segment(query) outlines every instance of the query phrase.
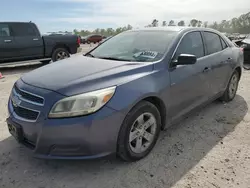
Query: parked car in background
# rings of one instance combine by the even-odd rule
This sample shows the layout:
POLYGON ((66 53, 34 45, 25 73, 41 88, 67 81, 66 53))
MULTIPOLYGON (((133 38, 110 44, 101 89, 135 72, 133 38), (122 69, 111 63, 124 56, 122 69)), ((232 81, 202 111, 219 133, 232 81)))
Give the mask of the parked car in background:
POLYGON ((101 44, 113 37, 114 36, 111 36, 103 38, 103 40, 98 43, 101 44))
POLYGON ((245 34, 240 34, 239 37, 239 39, 243 40, 244 39, 248 36, 245 34))
POLYGON ((0 64, 2 65, 8 63, 8 64, 15 63, 13 64, 22 63, 25 61, 40 61, 44 63, 47 63, 51 61, 56 61, 67 58, 72 54, 74 54, 77 52, 80 45, 80 38, 75 35, 59 35, 41 36, 40 32, 35 24, 31 22, 0 22, 0 64))
POLYGON ((87 40, 86 40, 88 36, 81 36, 81 42, 82 44, 86 44, 87 42, 87 40))
POLYGON ((239 81, 242 73, 243 53, 241 49, 237 47, 226 37, 215 30, 203 28, 164 27, 162 28, 148 28, 127 31, 113 37, 95 48, 83 56, 76 56, 51 65, 42 67, 24 75, 14 84, 8 104, 9 115, 7 122, 10 133, 21 143, 32 149, 36 157, 51 159, 90 159, 102 157, 115 153, 125 161, 136 161, 146 156, 153 148, 157 141, 160 131, 167 128, 186 116, 191 112, 217 99, 228 102, 234 99, 237 91, 239 81), (59 74, 68 70, 67 74, 59 74))
POLYGON ((81 38, 81 41, 83 44, 88 43, 86 44, 95 43, 93 44, 98 43, 103 40, 103 36, 101 35, 96 34, 92 34, 81 38))
POLYGON ((240 47, 243 48, 244 52, 244 64, 250 64, 250 35, 248 35, 245 39, 241 41, 241 43, 240 47))

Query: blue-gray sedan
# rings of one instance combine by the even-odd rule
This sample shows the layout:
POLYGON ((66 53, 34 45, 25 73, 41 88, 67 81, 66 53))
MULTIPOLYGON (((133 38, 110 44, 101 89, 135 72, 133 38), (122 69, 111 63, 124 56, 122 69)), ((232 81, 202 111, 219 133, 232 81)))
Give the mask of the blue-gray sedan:
POLYGON ((217 99, 228 102, 234 99, 242 72, 243 56, 241 49, 235 46, 231 41, 215 30, 200 28, 186 28, 167 27, 163 28, 148 28, 124 32, 111 38, 86 54, 59 61, 40 68, 24 75, 15 83, 11 93, 8 105, 9 115, 7 122, 10 133, 21 143, 32 149, 36 157, 54 159, 81 159, 98 158, 115 153, 121 158, 127 161, 134 161, 143 158, 153 149, 161 130, 166 128, 199 107, 217 99))

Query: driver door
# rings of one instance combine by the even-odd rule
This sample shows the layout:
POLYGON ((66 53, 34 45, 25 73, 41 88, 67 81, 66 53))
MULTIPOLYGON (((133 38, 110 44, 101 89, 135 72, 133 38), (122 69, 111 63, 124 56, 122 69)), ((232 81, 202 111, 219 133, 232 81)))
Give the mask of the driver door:
POLYGON ((179 65, 170 67, 170 78, 171 82, 170 95, 171 97, 170 106, 169 114, 173 122, 174 121, 180 118, 195 108, 203 103, 209 99, 207 93, 209 89, 209 80, 207 79, 205 71, 207 66, 207 61, 204 61, 204 57, 205 53, 204 46, 201 34, 198 30, 194 32, 191 32, 185 35, 181 41, 172 60, 175 61, 180 54, 191 54, 197 56, 197 63, 190 65, 179 65))

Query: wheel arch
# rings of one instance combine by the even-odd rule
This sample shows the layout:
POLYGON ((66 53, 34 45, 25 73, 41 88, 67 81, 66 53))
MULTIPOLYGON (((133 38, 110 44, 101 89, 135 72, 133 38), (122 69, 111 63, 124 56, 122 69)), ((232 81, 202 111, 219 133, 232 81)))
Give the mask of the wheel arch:
POLYGON ((166 107, 163 101, 158 97, 154 96, 149 96, 151 97, 147 97, 141 100, 147 101, 151 103, 156 106, 160 113, 161 119, 161 129, 163 130, 165 126, 166 122, 166 107))
POLYGON ((70 54, 71 52, 69 46, 66 46, 68 45, 61 43, 57 43, 59 44, 56 44, 53 48, 51 52, 51 57, 53 53, 56 49, 62 48, 66 49, 70 54))
POLYGON ((236 70, 239 74, 239 78, 241 78, 242 74, 242 68, 238 66, 238 67, 235 68, 235 72, 236 70))

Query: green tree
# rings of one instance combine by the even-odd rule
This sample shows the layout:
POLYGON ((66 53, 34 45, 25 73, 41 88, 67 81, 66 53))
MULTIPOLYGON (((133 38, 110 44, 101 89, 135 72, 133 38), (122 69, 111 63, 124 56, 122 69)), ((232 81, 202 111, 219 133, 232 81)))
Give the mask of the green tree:
POLYGON ((132 30, 133 27, 129 24, 127 26, 127 30, 132 30))
POLYGON ((73 32, 74 34, 79 35, 79 33, 76 28, 75 30, 74 28, 73 32))
POLYGON ((201 27, 202 25, 202 21, 199 20, 197 24, 198 27, 201 27))
POLYGON ((168 26, 175 26, 174 20, 170 20, 168 26))
POLYGON ((193 27, 196 27, 198 23, 198 20, 197 19, 193 19, 190 21, 190 25, 193 27))
POLYGON ((153 26, 151 27, 157 27, 158 25, 158 20, 155 19, 153 20, 151 25, 153 26))
POLYGON ((182 20, 180 21, 179 21, 177 25, 180 26, 185 26, 185 22, 182 20))
POLYGON ((205 28, 209 27, 208 26, 208 21, 203 22, 203 25, 201 25, 205 28))
POLYGON ((165 28, 166 24, 166 21, 163 21, 162 23, 162 27, 163 25, 165 28))

